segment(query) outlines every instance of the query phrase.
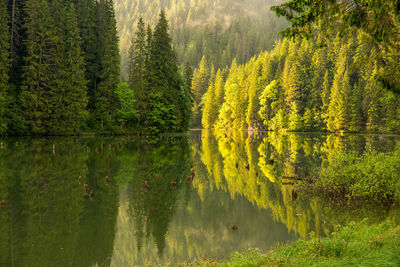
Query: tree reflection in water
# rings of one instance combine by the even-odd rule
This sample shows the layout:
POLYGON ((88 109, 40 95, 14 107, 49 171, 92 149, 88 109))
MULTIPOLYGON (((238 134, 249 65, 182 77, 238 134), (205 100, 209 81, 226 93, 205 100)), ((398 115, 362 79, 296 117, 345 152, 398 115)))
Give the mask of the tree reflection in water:
POLYGON ((0 210, 0 266, 122 266, 187 261, 203 257, 224 258, 233 251, 256 246, 266 251, 272 244, 307 236, 312 231, 322 236, 330 232, 335 224, 343 224, 366 217, 373 221, 379 221, 389 216, 395 216, 398 211, 371 207, 360 207, 356 210, 327 203, 315 197, 307 197, 300 192, 294 192, 293 177, 306 177, 314 170, 326 166, 338 151, 392 150, 398 142, 399 137, 381 136, 343 136, 312 134, 294 134, 226 132, 221 133, 202 131, 179 136, 164 136, 156 140, 136 137, 99 138, 9 139, 0 140, 3 144, 0 150, 0 201, 4 200, 0 210), (231 230, 232 225, 238 226, 236 231, 231 230), (93 198, 87 196, 93 190, 93 198))

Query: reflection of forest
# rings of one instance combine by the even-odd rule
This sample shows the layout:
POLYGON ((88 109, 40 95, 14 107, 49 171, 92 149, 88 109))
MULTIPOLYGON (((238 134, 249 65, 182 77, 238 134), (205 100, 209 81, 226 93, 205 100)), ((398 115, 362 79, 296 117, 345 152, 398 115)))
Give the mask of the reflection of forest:
POLYGON ((114 230, 118 199, 118 189, 112 180, 107 186, 103 180, 106 175, 113 177, 118 166, 114 151, 102 149, 101 140, 81 140, 71 139, 52 140, 36 139, 24 142, 12 141, 4 142, 0 152, 0 199, 5 200, 5 205, 0 208, 0 266, 92 266, 96 264, 108 265, 113 247, 114 230), (88 193, 93 189, 93 199, 84 194, 84 184, 88 185, 88 193))
POLYGON ((385 150, 394 149, 398 137, 366 136, 356 135, 347 137, 331 135, 283 133, 270 133, 261 135, 238 132, 223 133, 203 131, 201 135, 201 144, 194 142, 193 148, 195 157, 194 164, 197 173, 201 174, 193 183, 201 198, 208 190, 221 189, 229 193, 231 197, 244 196, 252 203, 261 208, 270 210, 275 220, 284 223, 289 230, 304 236, 313 231, 318 235, 325 235, 331 231, 335 225, 348 223, 350 221, 368 218, 372 221, 383 220, 390 212, 380 208, 362 207, 355 209, 351 207, 339 207, 325 202, 320 199, 307 197, 300 194, 296 200, 292 199, 293 181, 284 177, 295 177, 300 178, 308 176, 312 172, 327 165, 334 154, 343 151, 355 151, 360 152, 367 149, 385 150))
POLYGON ((177 262, 202 257, 224 257, 231 252, 249 247, 259 247, 265 250, 276 241, 292 240, 313 231, 322 236, 330 231, 334 225, 368 217, 372 220, 381 220, 391 212, 366 207, 357 209, 336 208, 315 198, 307 198, 299 192, 296 201, 292 200, 293 185, 284 182, 283 177, 303 176, 328 163, 334 154, 341 150, 360 151, 367 149, 387 150, 395 146, 396 138, 386 137, 375 137, 287 134, 249 135, 242 133, 212 133, 206 132, 194 132, 189 136, 167 137, 157 140, 122 138, 70 138, 21 140, 17 139, 0 140, 0 261, 0 266, 128 266, 136 264, 177 262), (238 231, 229 230, 234 223, 240 227, 238 231), (192 181, 192 171, 195 175, 192 181))

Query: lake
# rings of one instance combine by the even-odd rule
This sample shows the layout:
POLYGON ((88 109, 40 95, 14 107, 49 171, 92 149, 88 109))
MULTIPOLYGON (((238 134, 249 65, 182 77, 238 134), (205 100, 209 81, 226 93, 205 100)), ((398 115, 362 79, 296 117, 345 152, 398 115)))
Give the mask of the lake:
POLYGON ((206 131, 192 131, 181 135, 165 135, 157 139, 138 137, 70 137, 48 138, 0 138, 0 266, 132 266, 146 264, 188 262, 203 258, 226 259, 233 251, 242 251, 248 248, 258 248, 265 251, 275 244, 291 241, 307 236, 312 232, 319 236, 324 236, 333 230, 334 226, 368 218, 369 222, 378 222, 390 217, 398 217, 398 209, 368 206, 343 206, 294 191, 293 181, 310 175, 327 164, 338 151, 390 151, 399 145, 400 136, 366 135, 347 135, 292 133, 252 133, 242 132, 214 133, 206 131))

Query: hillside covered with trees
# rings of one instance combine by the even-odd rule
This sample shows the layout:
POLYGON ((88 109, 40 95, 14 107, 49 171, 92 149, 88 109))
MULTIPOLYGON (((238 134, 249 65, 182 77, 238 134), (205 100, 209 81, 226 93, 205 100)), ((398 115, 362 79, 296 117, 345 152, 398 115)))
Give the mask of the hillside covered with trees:
POLYGON ((129 0, 116 0, 115 5, 120 41, 123 78, 127 79, 128 67, 128 52, 131 40, 135 37, 139 17, 151 25, 157 24, 159 12, 164 9, 170 24, 172 41, 180 64, 188 63, 193 66, 197 66, 204 54, 216 67, 223 67, 231 64, 234 57, 240 63, 244 63, 261 51, 272 48, 279 31, 283 30, 288 25, 286 19, 279 19, 270 10, 270 6, 282 3, 282 0, 188 0, 167 1, 129 0))
POLYGON ((348 3, 326 7, 327 17, 333 14, 343 18, 332 22, 311 21, 299 28, 299 23, 303 20, 293 18, 289 10, 305 8, 300 2, 298 7, 292 6, 299 1, 291 1, 292 5, 285 4, 275 9, 292 21, 292 26, 283 32, 288 37, 296 37, 292 42, 287 38, 276 42, 274 49, 254 57, 247 64, 241 65, 235 60, 229 69, 220 69, 216 71, 202 63, 194 72, 193 83, 193 92, 207 92, 197 99, 202 116, 198 116, 204 128, 285 130, 294 131, 305 131, 396 132, 400 131, 400 100, 398 96, 398 68, 399 42, 395 35, 399 33, 398 15, 389 3, 381 8, 370 5, 359 10, 348 3), (379 21, 373 24, 366 18, 361 27, 352 24, 350 20, 352 16, 358 16, 364 12, 366 17, 372 13, 371 19, 378 15, 386 17, 387 21, 379 21), (203 75, 208 78, 202 80, 203 75))

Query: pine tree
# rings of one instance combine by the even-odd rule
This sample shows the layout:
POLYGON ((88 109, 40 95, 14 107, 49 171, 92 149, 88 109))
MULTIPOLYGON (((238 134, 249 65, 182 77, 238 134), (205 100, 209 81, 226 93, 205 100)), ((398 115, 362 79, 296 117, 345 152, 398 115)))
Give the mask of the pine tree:
POLYGON ((61 78, 63 82, 57 92, 59 105, 55 112, 60 114, 59 115, 54 123, 60 125, 57 134, 78 134, 86 121, 87 115, 86 111, 87 101, 87 90, 85 76, 85 66, 83 54, 81 47, 81 39, 79 33, 76 11, 74 5, 70 4, 69 8, 65 11, 64 38, 64 47, 60 69, 61 67, 63 70, 61 78))
POLYGON ((260 65, 256 62, 255 62, 253 67, 252 68, 248 78, 248 84, 249 82, 248 88, 249 100, 247 109, 246 120, 249 129, 258 129, 261 120, 259 117, 258 110, 260 109, 259 102, 259 98, 260 92, 258 82, 258 78, 260 75, 260 65))
POLYGON ((205 57, 203 57, 199 65, 199 68, 194 70, 192 81, 192 91, 194 100, 193 107, 193 113, 194 117, 193 126, 201 126, 201 115, 203 107, 202 98, 206 91, 209 85, 210 73, 210 69, 208 65, 207 61, 205 57))
POLYGON ((149 55, 149 72, 147 81, 149 88, 149 113, 146 122, 149 131, 155 133, 159 132, 178 131, 184 130, 184 123, 186 115, 183 111, 187 108, 187 101, 184 100, 190 96, 182 96, 187 94, 189 90, 183 90, 184 82, 178 70, 176 55, 172 47, 170 37, 168 31, 168 23, 166 19, 164 11, 162 11, 151 39, 151 43, 149 55))
POLYGON ((336 74, 334 79, 331 94, 331 99, 328 111, 328 119, 327 124, 328 130, 333 132, 338 131, 349 130, 349 125, 350 117, 348 105, 350 99, 351 93, 351 89, 350 80, 348 72, 345 67, 343 60, 340 66, 339 66, 336 74))
POLYGON ((351 131, 357 132, 361 130, 362 129, 365 122, 364 122, 362 105, 363 97, 363 86, 360 82, 359 84, 355 84, 352 93, 349 105, 350 118, 349 129, 351 131))
POLYGON ((119 83, 119 77, 120 73, 119 64, 120 57, 119 56, 118 40, 115 17, 113 4, 112 0, 101 0, 98 4, 99 20, 105 20, 100 22, 98 31, 102 33, 100 40, 101 55, 100 66, 99 81, 97 89, 96 118, 101 124, 102 130, 105 126, 112 129, 114 120, 117 114, 118 100, 117 96, 115 92, 119 83))
MULTIPOLYGON (((76 2, 76 8, 78 20, 78 24, 80 35, 82 40, 81 45, 85 63, 85 77, 87 81, 88 110, 93 112, 96 108, 97 98, 97 89, 99 81, 100 63, 99 45, 100 45, 98 34, 98 19, 97 14, 98 12, 96 2, 92 0, 81 0, 76 2)), ((103 24, 101 28, 104 28, 103 24)))
POLYGON ((213 126, 213 121, 215 117, 215 113, 216 105, 215 100, 216 100, 214 83, 212 82, 211 81, 208 89, 204 96, 205 97, 204 108, 202 114, 202 124, 203 128, 207 129, 211 129, 213 126))
POLYGON ((27 15, 25 26, 27 34, 26 46, 27 50, 27 56, 25 59, 26 64, 24 68, 23 79, 28 92, 24 93, 26 106, 26 116, 31 129, 36 134, 44 134, 48 133, 49 127, 47 123, 53 107, 49 103, 50 96, 49 93, 53 88, 51 83, 55 80, 53 65, 56 66, 56 57, 57 53, 56 48, 59 47, 59 41, 57 38, 55 24, 52 18, 49 6, 45 0, 27 0, 25 11, 27 15))
POLYGON ((136 35, 131 45, 130 52, 130 58, 129 83, 130 87, 134 92, 138 105, 137 109, 139 113, 138 124, 139 129, 140 127, 140 123, 145 120, 145 115, 147 112, 147 108, 148 104, 145 100, 145 82, 146 60, 146 34, 145 25, 142 19, 143 18, 139 18, 136 35))
POLYGON ((7 125, 5 116, 7 105, 6 99, 6 95, 8 90, 8 86, 9 78, 8 74, 10 70, 10 53, 9 36, 8 17, 6 5, 6 1, 1 1, 0 4, 0 135, 6 132, 7 125))

